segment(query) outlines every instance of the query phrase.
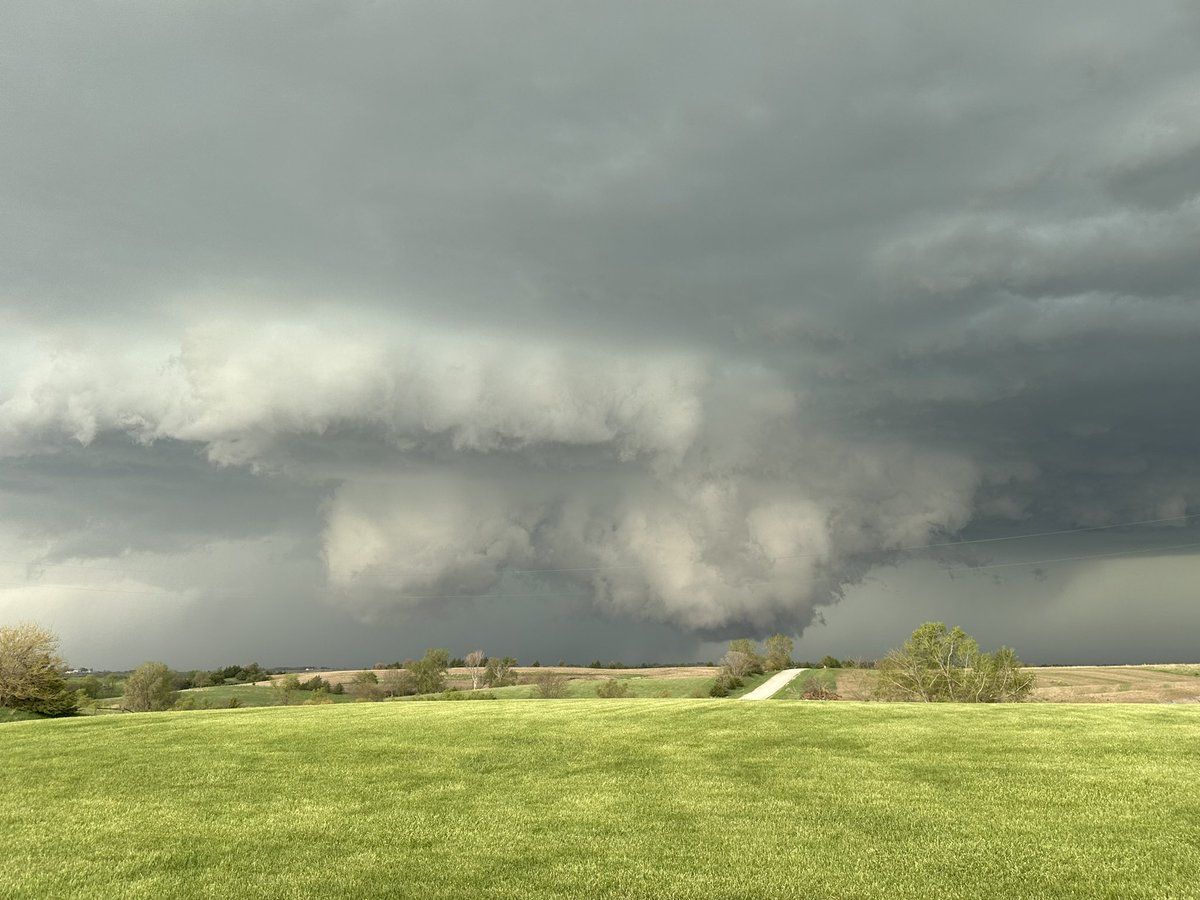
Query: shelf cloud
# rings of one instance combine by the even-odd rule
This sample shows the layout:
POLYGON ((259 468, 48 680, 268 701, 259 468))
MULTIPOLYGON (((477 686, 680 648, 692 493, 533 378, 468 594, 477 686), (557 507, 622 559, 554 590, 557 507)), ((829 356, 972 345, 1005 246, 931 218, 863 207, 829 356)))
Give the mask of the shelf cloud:
MULTIPOLYGON (((916 1, 891 5, 867 21, 828 3, 638 9, 584 6, 246 8, 133 4, 111 11, 18 4, 0 41, 4 70, 0 281, 5 327, 0 337, 0 614, 34 617, 51 609, 73 655, 136 664, 152 636, 187 665, 223 652, 228 620, 244 616, 265 657, 419 652, 422 641, 479 643, 470 630, 511 624, 522 655, 692 653, 729 635, 820 634, 825 609, 845 609, 883 573, 987 563, 1081 556, 1078 534, 1017 543, 989 539, 1156 520, 1116 531, 1132 552, 1184 544, 1200 494, 1195 388, 1200 382, 1200 75, 1200 17, 1190 4, 1050 4, 1022 15, 916 1), (154 617, 162 621, 141 630, 101 624, 154 617), (124 614, 97 617, 90 592, 124 614)), ((962 584, 922 574, 924 590, 950 598, 962 584)), ((860 653, 877 653, 881 637, 862 622, 860 653)), ((1153 654, 1143 633, 1123 653, 1153 654)), ((887 601, 920 614, 912 596, 887 601)))

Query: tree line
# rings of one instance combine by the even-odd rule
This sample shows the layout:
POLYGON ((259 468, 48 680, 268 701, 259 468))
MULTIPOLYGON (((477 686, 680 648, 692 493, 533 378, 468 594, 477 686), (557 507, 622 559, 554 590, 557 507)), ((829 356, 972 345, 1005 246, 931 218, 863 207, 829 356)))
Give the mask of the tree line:
MULTIPOLYGON (((290 704, 298 692, 306 692, 310 703, 332 702, 332 695, 347 694, 358 700, 443 696, 447 699, 487 699, 487 690, 519 683, 514 656, 490 657, 481 649, 453 659, 446 648, 429 648, 421 658, 386 664, 357 673, 348 683, 334 683, 317 674, 303 680, 296 673, 277 678, 257 663, 180 673, 161 662, 144 663, 122 680, 112 675, 101 678, 93 674, 68 681, 55 634, 42 626, 28 623, 0 628, 0 706, 48 716, 72 715, 86 702, 120 695, 123 710, 150 711, 169 709, 179 704, 180 689, 269 681, 282 705, 290 704), (448 689, 448 669, 464 668, 472 686, 470 692, 448 689)), ((887 700, 929 702, 1011 702, 1028 698, 1034 678, 1010 647, 987 653, 960 628, 933 621, 919 626, 904 644, 879 660, 840 660, 828 655, 817 664, 793 661, 794 641, 785 634, 774 634, 760 644, 749 637, 731 641, 713 681, 703 694, 723 698, 745 687, 746 679, 789 668, 875 668, 874 697, 887 700)), ((529 678, 535 697, 551 699, 568 695, 567 677, 549 669, 529 678)), ((611 677, 594 688, 598 697, 629 696, 628 684, 611 677)), ((810 692, 813 699, 837 699, 829 681, 822 681, 810 692)))

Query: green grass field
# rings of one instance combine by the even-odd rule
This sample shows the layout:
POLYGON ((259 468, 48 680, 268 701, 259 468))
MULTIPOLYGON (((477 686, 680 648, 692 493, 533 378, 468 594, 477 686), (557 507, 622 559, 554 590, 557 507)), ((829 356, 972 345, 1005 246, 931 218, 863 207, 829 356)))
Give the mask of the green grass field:
POLYGON ((11 898, 371 897, 682 898, 987 897, 1172 898, 1197 897, 1200 867, 1200 708, 1175 706, 972 706, 834 703, 750 703, 704 700, 576 700, 555 702, 390 703, 110 716, 12 723, 1 729, 0 896, 11 898))

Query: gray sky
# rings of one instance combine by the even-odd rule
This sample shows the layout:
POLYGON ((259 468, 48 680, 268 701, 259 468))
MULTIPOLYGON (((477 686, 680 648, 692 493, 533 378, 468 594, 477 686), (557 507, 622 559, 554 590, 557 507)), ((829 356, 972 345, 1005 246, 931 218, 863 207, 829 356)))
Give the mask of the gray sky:
POLYGON ((72 663, 119 668, 157 657, 183 668, 241 661, 351 665, 415 655, 429 644, 552 660, 714 658, 728 637, 784 631, 799 636, 798 655, 877 656, 931 617, 963 624, 987 647, 1009 642, 1033 662, 1191 659, 1200 616, 1200 423, 1200 7, 1195 3, 886 4, 864 16, 840 3, 626 4, 605 3, 7 4, 0 39, 0 573, 0 622, 34 618, 58 629, 72 663))

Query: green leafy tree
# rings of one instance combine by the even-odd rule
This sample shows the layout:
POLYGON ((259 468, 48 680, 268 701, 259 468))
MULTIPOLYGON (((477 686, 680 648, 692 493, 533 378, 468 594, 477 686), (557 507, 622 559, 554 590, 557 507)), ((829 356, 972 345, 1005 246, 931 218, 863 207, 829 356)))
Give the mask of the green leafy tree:
POLYGON ((77 695, 67 687, 64 675, 65 664, 58 654, 58 638, 52 631, 34 623, 23 623, 13 626, 0 627, 0 706, 51 716, 73 715, 77 707, 77 695))
POLYGON ((783 634, 776 634, 767 638, 764 643, 766 650, 765 668, 769 671, 777 671, 789 668, 792 664, 791 655, 794 648, 794 643, 791 637, 783 634))
POLYGON ((837 658, 831 655, 825 655, 820 662, 821 667, 828 668, 842 668, 842 663, 837 658))
POLYGON ((1032 689, 1034 675, 1024 670, 1014 650, 1003 647, 994 653, 981 653, 976 641, 957 626, 951 629, 941 622, 928 622, 916 629, 902 647, 889 653, 878 667, 877 692, 882 698, 928 702, 1006 702, 1026 699, 1032 689))
POLYGON ((93 700, 100 698, 104 689, 104 685, 98 677, 93 674, 89 674, 70 685, 82 693, 84 697, 93 700))
POLYGON ((147 662, 138 667, 127 679, 123 704, 125 709, 136 712, 159 711, 169 709, 174 705, 176 698, 173 674, 166 664, 161 662, 147 662))
POLYGON ((449 666, 449 650, 440 648, 431 648, 426 650, 423 658, 409 664, 408 670, 416 681, 417 693, 422 694, 438 693, 445 690, 447 670, 449 666))

